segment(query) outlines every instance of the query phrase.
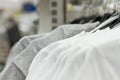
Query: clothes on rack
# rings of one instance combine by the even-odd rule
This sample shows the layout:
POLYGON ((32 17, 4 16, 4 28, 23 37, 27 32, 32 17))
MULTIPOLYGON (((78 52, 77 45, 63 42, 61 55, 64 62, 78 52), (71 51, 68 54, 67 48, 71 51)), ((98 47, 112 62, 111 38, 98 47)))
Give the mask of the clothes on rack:
MULTIPOLYGON (((93 34, 84 34, 82 33, 78 35, 68 39, 69 40, 65 42, 65 40, 56 42, 48 46, 39 52, 33 61, 30 68, 29 69, 29 73, 26 79, 27 80, 81 80, 79 79, 86 80, 107 80, 113 80, 111 79, 119 80, 118 74, 119 74, 118 72, 114 72, 114 69, 115 67, 117 71, 118 68, 119 70, 119 63, 118 63, 114 66, 114 68, 108 68, 115 64, 112 64, 110 65, 106 58, 105 56, 107 56, 111 57, 109 58, 113 61, 116 62, 120 61, 118 57, 117 60, 114 58, 113 59, 114 52, 114 51, 110 53, 113 54, 109 56, 109 50, 110 49, 112 50, 116 46, 118 46, 119 48, 118 42, 115 40, 119 40, 118 36, 116 36, 120 34, 119 32, 116 32, 120 30, 119 28, 115 30, 112 30, 108 29, 101 31, 99 31, 93 34), (99 51, 104 51, 105 48, 106 46, 108 48, 103 53, 99 53, 99 51), (115 42, 117 45, 111 45, 115 42), (104 56, 104 54, 107 51, 108 51, 106 55, 104 56), (98 76, 99 77, 94 77, 94 76, 98 76), (101 47, 103 50, 100 49, 101 47), (102 70, 102 71, 99 70, 103 69, 102 70), (108 72, 112 71, 111 72, 111 73, 108 72), (112 79, 110 77, 111 75, 112 79), (112 44, 110 45, 107 44, 112 44), (95 44, 94 42, 95 40, 95 44), (53 49, 54 47, 54 51, 53 49), (53 51, 50 51, 51 50, 53 51), (73 57, 75 58, 72 58, 73 57), (105 65, 106 64, 108 65, 105 65), (117 68, 116 67, 117 65, 117 68), (99 74, 96 74, 97 73, 99 74), (92 76, 89 76, 90 75, 92 76), (87 76, 89 77, 86 77, 87 76)), ((117 16, 116 16, 109 19, 99 26, 98 25, 98 30, 101 25, 101 28, 118 18, 117 16)), ((119 53, 120 49, 116 49, 119 50, 116 54, 120 56, 118 53, 119 53)))
MULTIPOLYGON (((74 25, 65 25, 61 26, 44 36, 40 38, 38 38, 29 43, 29 44, 26 48, 25 47, 21 53, 21 49, 17 54, 16 57, 15 57, 10 61, 12 62, 9 62, 8 66, 6 66, 2 73, 0 75, 0 80, 25 80, 26 75, 27 77, 29 67, 34 58, 39 51, 50 44, 59 40, 65 39, 73 36, 83 31, 88 31, 88 32, 94 29, 99 23, 100 22, 95 22, 97 23, 89 23, 81 25, 78 24, 74 25), (11 72, 12 70, 12 74, 11 72)), ((14 51, 15 50, 17 49, 14 49, 18 47, 15 47, 11 54, 15 54, 14 51)))
POLYGON ((120 42, 120 38, 119 36, 120 34, 119 29, 120 31, 119 19, 120 15, 116 13, 116 15, 112 14, 111 16, 105 16, 102 19, 103 22, 88 23, 82 24, 69 24, 60 26, 54 30, 48 33, 44 34, 40 34, 33 36, 28 36, 21 39, 12 49, 6 63, 6 66, 0 75, 0 80, 81 80, 79 79, 86 80, 119 80, 119 73, 120 71, 118 70, 120 66, 119 61, 119 57, 120 57, 119 53, 120 49, 119 50, 120 42))
POLYGON ((102 16, 103 15, 96 15, 98 16, 94 15, 87 17, 81 17, 77 19, 75 19, 69 23, 74 24, 82 24, 90 22, 94 22, 99 21, 101 24, 103 22, 109 18, 114 14, 112 13, 106 13, 102 16))
POLYGON ((119 71, 116 70, 118 70, 120 65, 119 60, 120 55, 119 53, 120 49, 119 48, 120 44, 119 43, 120 37, 118 37, 120 34, 119 29, 120 31, 120 28, 119 28, 112 30, 108 29, 101 31, 95 32, 97 33, 89 34, 89 33, 85 35, 78 34, 78 35, 68 39, 68 42, 66 39, 66 43, 66 44, 64 42, 65 40, 61 41, 58 42, 59 44, 56 48, 55 50, 51 51, 48 49, 50 48, 56 44, 57 46, 57 42, 56 42, 43 49, 35 58, 32 63, 30 68, 29 71, 33 71, 30 73, 32 74, 27 76, 26 80, 81 80, 79 79, 86 80, 119 80, 119 71), (69 44, 68 47, 63 47, 67 44, 69 44), (43 56, 43 52, 44 54, 48 54, 47 58, 46 55, 43 56), (62 45, 63 43, 64 45, 64 46, 62 45), (79 36, 81 35, 81 37, 79 36), (61 44, 59 43, 61 42, 61 44), (74 44, 71 44, 72 43, 74 44), (34 74, 35 73, 37 74, 34 74))
MULTIPOLYGON (((62 62, 64 63, 60 62, 67 59, 65 57, 66 55, 66 57, 73 54, 74 55, 77 51, 78 53, 78 49, 80 51, 81 49, 76 48, 79 46, 77 45, 78 43, 80 47, 80 45, 82 46, 87 46, 88 42, 84 42, 86 41, 85 38, 86 37, 87 39, 88 35, 87 38, 85 35, 87 35, 83 32, 71 38, 61 41, 56 42, 50 45, 42 50, 38 54, 35 58, 31 65, 30 69, 29 70, 29 75, 28 75, 26 80, 39 80, 37 79, 41 80, 41 79, 45 80, 49 79, 50 80, 56 80, 52 77, 60 74, 57 73, 62 70, 61 68, 65 66, 62 66, 66 63, 62 62), (54 51, 50 51, 50 49, 53 45, 54 47, 56 44, 57 46, 54 51), (48 54, 48 56, 47 56, 43 54, 48 54), (65 59, 61 59, 64 58, 65 58, 65 59), (37 74, 32 74, 35 73, 37 74), (84 36, 84 39, 83 37, 84 36), (79 43, 80 41, 80 44, 79 43), (73 50, 75 51, 72 51, 73 50)), ((70 80, 74 80, 73 78, 70 80)), ((65 79, 68 80, 70 79, 65 79)), ((72 78, 72 75, 71 76, 72 78)))
MULTIPOLYGON (((39 39, 32 42, 30 46, 24 51, 23 52, 22 54, 15 58, 17 59, 14 61, 13 61, 26 76, 28 72, 28 69, 32 61, 36 55, 40 50, 41 49, 42 49, 46 46, 52 43, 53 42, 63 39, 73 36, 79 33, 84 30, 85 31, 90 31, 94 28, 100 23, 98 22, 92 24, 90 23, 82 25, 78 25, 70 26, 72 25, 61 26, 60 28, 64 30, 61 30, 65 33, 60 35, 62 36, 58 35, 60 36, 55 35, 53 36, 54 35, 50 36, 48 33, 48 36, 43 38, 44 39, 39 39), (27 58, 28 56, 28 59, 24 61, 26 62, 24 64, 23 61, 20 60, 23 59, 27 58), (31 56, 32 57, 29 56, 30 54, 31 56), (38 45, 40 46, 35 46, 38 45), (29 54, 28 52, 29 49, 29 54), (55 36, 55 40, 54 38, 55 36), (30 50, 31 48, 31 52, 30 50)), ((57 35, 57 31, 58 32, 61 32, 57 30, 56 33, 57 35)), ((53 34, 55 34, 55 33, 56 32, 52 33, 53 34)), ((59 34, 61 33, 58 33, 59 34)))

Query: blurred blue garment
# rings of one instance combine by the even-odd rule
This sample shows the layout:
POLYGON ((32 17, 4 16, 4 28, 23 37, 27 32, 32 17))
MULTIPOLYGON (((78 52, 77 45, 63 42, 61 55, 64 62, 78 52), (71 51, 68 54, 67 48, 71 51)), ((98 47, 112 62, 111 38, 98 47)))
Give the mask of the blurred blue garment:
POLYGON ((28 12, 34 12, 38 9, 37 8, 34 4, 30 3, 25 3, 23 7, 23 11, 28 12))

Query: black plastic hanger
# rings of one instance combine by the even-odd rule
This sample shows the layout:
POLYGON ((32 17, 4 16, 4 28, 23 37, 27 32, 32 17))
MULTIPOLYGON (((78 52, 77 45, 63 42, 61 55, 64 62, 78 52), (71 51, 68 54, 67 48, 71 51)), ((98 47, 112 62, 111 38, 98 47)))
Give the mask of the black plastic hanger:
POLYGON ((113 22, 114 23, 110 26, 109 26, 111 29, 115 27, 114 26, 120 23, 120 13, 118 11, 117 13, 119 16, 119 18, 113 22))
POLYGON ((105 13, 100 21, 101 24, 103 22, 112 16, 112 14, 110 13, 105 13))
POLYGON ((105 29, 106 27, 113 28, 116 24, 120 23, 120 13, 117 11, 115 11, 113 12, 111 17, 113 17, 119 15, 119 18, 118 18, 112 22, 101 28, 99 29, 105 29))

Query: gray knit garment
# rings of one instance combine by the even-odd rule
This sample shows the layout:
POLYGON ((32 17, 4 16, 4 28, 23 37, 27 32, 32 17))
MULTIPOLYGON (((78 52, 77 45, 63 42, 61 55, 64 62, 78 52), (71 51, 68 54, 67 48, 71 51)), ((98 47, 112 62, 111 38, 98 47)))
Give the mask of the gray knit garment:
POLYGON ((42 34, 38 34, 38 35, 27 36, 23 37, 19 42, 15 44, 11 50, 6 62, 6 66, 11 62, 14 57, 15 57, 20 53, 28 46, 30 42, 38 38, 40 38, 46 35, 46 33, 42 34))
POLYGON ((99 23, 100 22, 95 22, 97 23, 89 23, 81 25, 77 24, 73 25, 63 25, 54 30, 43 37, 42 37, 38 39, 33 40, 27 47, 28 48, 26 48, 14 58, 10 64, 4 69, 0 76, 0 80, 25 80, 26 76, 27 76, 29 67, 34 58, 39 51, 50 44, 59 40, 65 39, 73 36, 83 31, 90 31, 94 29, 99 23))

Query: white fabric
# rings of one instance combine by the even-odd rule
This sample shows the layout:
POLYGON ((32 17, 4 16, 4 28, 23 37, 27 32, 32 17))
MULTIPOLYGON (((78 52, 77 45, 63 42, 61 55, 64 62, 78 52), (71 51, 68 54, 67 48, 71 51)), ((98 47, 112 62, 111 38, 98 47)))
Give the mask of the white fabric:
MULTIPOLYGON (((59 75, 60 75, 61 68, 63 69, 64 66, 68 66, 68 64, 71 64, 70 69, 69 68, 70 72, 69 73, 65 73, 65 74, 70 76, 71 75, 73 78, 66 76, 67 78, 70 78, 65 80, 69 80, 70 79, 70 80, 73 80, 75 75, 76 76, 78 74, 76 72, 77 71, 77 68, 81 68, 81 66, 83 64, 84 60, 81 59, 85 58, 85 56, 84 53, 80 53, 83 52, 85 49, 87 53, 87 51, 86 48, 88 48, 88 49, 92 47, 89 47, 88 44, 89 44, 89 41, 92 41, 87 38, 90 37, 90 36, 86 36, 86 39, 84 39, 85 42, 84 42, 84 44, 83 44, 83 42, 78 45, 77 45, 75 47, 73 47, 68 51, 71 52, 65 56, 64 56, 64 59, 62 61, 61 64, 63 64, 63 63, 69 63, 65 65, 63 65, 61 67, 57 69, 57 72, 59 72, 59 74, 58 73, 57 74, 55 74, 55 77, 53 79, 56 80, 56 78, 58 78, 59 75), (74 62, 65 62, 66 58, 69 56, 70 56, 72 57, 75 56, 76 53, 77 53, 82 56, 79 56, 79 57, 76 62, 78 62, 79 64, 77 64, 75 65, 75 63, 74 62), (75 66, 75 69, 73 69, 74 71, 72 71, 71 67, 75 66), (82 43, 83 45, 81 45, 82 43), (87 40, 89 40, 87 41, 87 40), (84 45, 85 45, 85 46, 84 45), (70 69, 71 69, 71 70, 70 69)), ((44 79, 43 80, 47 80, 48 78, 47 77, 44 79)), ((63 74, 64 73, 64 70, 61 72, 63 74)), ((66 70, 68 67, 65 67, 66 70)), ((91 36, 92 37, 92 36, 91 36)))
POLYGON ((29 70, 29 73, 26 80, 32 80, 33 76, 36 76, 38 72, 38 74, 42 77, 44 74, 47 74, 43 72, 46 72, 50 69, 53 64, 54 63, 55 63, 58 56, 59 55, 65 50, 71 47, 70 44, 66 43, 70 40, 73 40, 75 38, 80 37, 80 36, 85 34, 85 32, 82 32, 82 33, 73 37, 69 39, 67 39, 60 41, 54 43, 48 46, 39 52, 38 54, 34 59, 29 70), (47 57, 48 57, 50 58, 47 63, 46 60, 43 60, 47 57), (35 74, 32 73, 37 73, 35 74), (42 66, 43 65, 45 66, 42 66))
MULTIPOLYGON (((85 35, 82 41, 82 38, 79 38, 78 41, 74 41, 77 43, 71 44, 74 46, 72 47, 63 53, 62 54, 58 60, 58 62, 61 62, 59 63, 56 63, 56 66, 58 66, 58 64, 61 66, 57 67, 55 67, 53 71, 51 70, 53 72, 48 74, 50 75, 45 76, 43 80, 47 80, 49 77, 49 80, 56 80, 56 79, 60 74, 60 73, 62 70, 64 66, 67 66, 63 64, 68 63, 70 62, 64 62, 66 61, 68 56, 73 56, 77 53, 82 54, 79 52, 85 49, 81 47, 88 47, 86 46, 90 43, 87 42, 92 41, 87 39, 92 35, 89 34, 87 35, 85 35), (76 46, 73 45, 76 44, 76 46), (51 77, 52 76, 54 77, 51 77)), ((80 60, 84 58, 84 56, 80 56, 79 59, 79 61, 76 61, 81 65, 83 61, 80 60)), ((98 31, 97 34, 101 34, 99 33, 109 30, 107 29, 103 31, 98 31)), ((69 74, 69 73, 74 75, 74 73, 72 72, 67 73, 69 74)), ((73 65, 74 67, 74 63, 70 63, 73 65)), ((72 78, 70 79, 72 80, 72 78)))
MULTIPOLYGON (((77 47, 77 51, 78 50, 75 54, 76 55, 70 55, 68 59, 65 63, 66 63, 64 68, 58 76, 54 79, 51 80, 119 80, 120 78, 120 71, 119 69, 120 65, 119 61, 120 53, 119 55, 120 49, 119 50, 120 42, 120 37, 118 37, 120 34, 120 32, 118 32, 120 29, 119 30, 111 32, 111 33, 109 32, 98 37, 95 37, 95 36, 88 40, 93 40, 93 42, 89 42, 89 43, 85 48, 84 46, 81 51, 81 48, 82 47, 77 47)), ((44 80, 46 79, 41 79, 44 80)))
MULTIPOLYGON (((58 72, 61 75, 57 74, 57 77, 52 78, 52 80, 119 80, 120 79, 119 75, 120 71, 119 69, 120 65, 119 60, 120 55, 119 54, 120 48, 119 50, 120 42, 120 36, 119 38, 120 33, 119 31, 120 29, 118 29, 118 30, 101 33, 98 35, 94 34, 96 35, 88 36, 90 37, 85 40, 88 42, 83 48, 83 44, 81 47, 80 45, 76 46, 76 49, 73 49, 73 52, 70 51, 72 55, 64 56, 64 60, 62 59, 60 63, 62 63, 57 65, 55 66, 58 66, 58 72), (61 70, 61 68, 62 64, 64 65, 62 71, 61 70), (67 56, 68 58, 66 62, 66 60, 67 56), (72 53, 75 52, 75 54, 72 53), (61 72, 59 72, 60 70, 61 72), (93 42, 90 42, 91 41, 93 42)), ((49 76, 42 78, 42 80, 51 80, 50 78, 51 76, 51 74, 49 74, 50 76, 49 76)), ((41 78, 39 74, 38 77, 30 80, 40 80, 41 78)), ((53 71, 54 73, 57 71, 53 71)))
MULTIPOLYGON (((61 55, 63 51, 63 56, 64 54, 65 56, 64 51, 71 47, 78 44, 74 44, 79 42, 77 41, 76 43, 76 40, 78 40, 78 38, 81 38, 82 41, 81 35, 82 35, 84 34, 79 34, 77 35, 72 38, 67 39, 62 41, 57 42, 53 44, 52 44, 49 46, 43 49, 35 58, 32 64, 31 65, 29 72, 29 75, 28 75, 26 80, 37 80, 39 76, 39 79, 43 79, 41 78, 44 77, 47 73, 47 71, 48 73, 50 69, 53 73, 49 73, 49 77, 50 78, 46 77, 47 78, 50 80, 51 80, 52 74, 56 72, 55 70, 52 71, 53 68, 51 67, 55 64, 55 62, 57 67, 59 64, 56 63, 58 57, 59 57, 60 53, 61 55), (51 51, 52 49, 50 48, 54 46, 52 45, 57 45, 57 47, 53 50, 55 51, 51 51), (49 55, 47 56, 47 58, 45 54, 49 55), (46 58, 44 61, 43 59, 46 57, 46 58), (37 74, 34 74, 35 73, 37 74)), ((86 42, 84 43, 81 42, 81 46, 83 43, 83 45, 87 43, 86 42)), ((66 52, 66 54, 72 52, 70 51, 68 52, 66 52)))

